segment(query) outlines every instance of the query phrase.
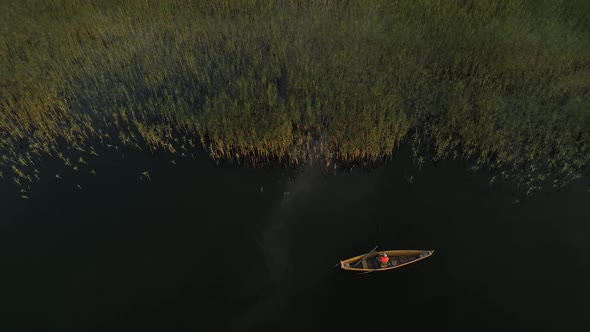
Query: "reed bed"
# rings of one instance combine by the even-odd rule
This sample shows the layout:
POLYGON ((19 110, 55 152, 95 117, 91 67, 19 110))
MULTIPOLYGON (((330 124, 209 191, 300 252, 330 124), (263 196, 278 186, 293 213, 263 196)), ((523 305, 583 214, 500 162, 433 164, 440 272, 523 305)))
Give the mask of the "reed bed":
POLYGON ((137 149, 185 156, 204 146, 212 158, 238 160, 255 166, 271 161, 295 166, 317 161, 325 164, 378 162, 390 156, 402 144, 412 144, 418 164, 450 157, 469 159, 474 170, 484 167, 498 170, 501 178, 527 185, 529 191, 538 190, 546 180, 560 187, 587 171, 590 159, 590 22, 589 1, 467 1, 423 0, 307 1, 289 0, 151 1, 120 0, 92 1, 53 0, 49 1, 9 0, 0 14, 0 165, 3 175, 21 185, 40 179, 37 163, 46 158, 61 158, 66 166, 76 169, 98 157, 96 147, 137 149))

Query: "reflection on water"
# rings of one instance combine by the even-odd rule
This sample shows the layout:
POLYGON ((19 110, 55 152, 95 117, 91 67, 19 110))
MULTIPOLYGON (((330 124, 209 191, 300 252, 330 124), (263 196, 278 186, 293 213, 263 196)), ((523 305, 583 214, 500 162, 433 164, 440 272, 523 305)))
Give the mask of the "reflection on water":
POLYGON ((263 299, 238 318, 233 325, 233 330, 240 331, 245 331, 259 327, 272 322, 278 323, 282 319, 281 314, 285 312, 290 299, 289 294, 293 291, 292 287, 293 281, 293 271, 292 242, 291 231, 296 225, 297 219, 293 217, 296 207, 293 202, 313 189, 313 181, 318 179, 319 169, 315 168, 299 171, 292 181, 290 174, 287 178, 286 189, 268 217, 261 233, 261 239, 256 241, 263 253, 266 264, 266 272, 269 276, 268 291, 263 299))

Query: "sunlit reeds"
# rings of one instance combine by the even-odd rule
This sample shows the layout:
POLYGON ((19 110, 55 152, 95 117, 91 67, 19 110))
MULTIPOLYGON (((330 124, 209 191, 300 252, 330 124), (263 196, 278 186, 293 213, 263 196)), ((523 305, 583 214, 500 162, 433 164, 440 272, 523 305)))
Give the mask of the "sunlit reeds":
POLYGON ((412 145, 417 169, 430 160, 462 157, 470 160, 472 170, 491 169, 501 172, 491 183, 509 178, 535 192, 546 181, 559 188, 579 176, 590 163, 590 36, 588 1, 476 1, 460 2, 439 0, 330 2, 261 0, 181 1, 103 1, 91 2, 10 0, 0 13, 4 31, 0 36, 0 166, 19 185, 40 177, 33 172, 42 158, 56 157, 73 170, 97 157, 98 146, 116 151, 128 149, 162 152, 184 158, 201 147, 214 159, 227 159, 259 167, 271 161, 296 166, 317 161, 329 168, 341 163, 371 163, 383 161, 402 144, 412 145))

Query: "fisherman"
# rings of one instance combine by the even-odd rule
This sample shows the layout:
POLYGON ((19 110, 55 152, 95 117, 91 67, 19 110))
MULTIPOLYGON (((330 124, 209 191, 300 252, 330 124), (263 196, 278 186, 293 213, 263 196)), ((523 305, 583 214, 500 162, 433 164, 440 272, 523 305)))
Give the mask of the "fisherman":
POLYGON ((389 257, 386 255, 388 254, 384 252, 379 255, 378 260, 380 264, 380 267, 383 268, 387 267, 389 264, 389 257))

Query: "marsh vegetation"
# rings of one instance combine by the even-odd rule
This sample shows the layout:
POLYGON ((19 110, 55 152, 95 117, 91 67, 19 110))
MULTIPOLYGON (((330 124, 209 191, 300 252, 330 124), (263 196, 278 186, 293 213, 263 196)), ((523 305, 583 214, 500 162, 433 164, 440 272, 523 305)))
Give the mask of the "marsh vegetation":
POLYGON ((213 158, 235 160, 257 166, 270 161, 296 166, 314 161, 325 164, 381 162, 391 155, 401 143, 412 145, 418 167, 427 161, 445 158, 466 158, 474 171, 483 167, 496 170, 498 179, 511 179, 534 191, 546 180, 561 187, 587 170, 590 159, 590 9, 589 1, 450 1, 438 0, 304 1, 292 0, 150 1, 119 0, 94 2, 61 0, 43 1, 9 0, 0 14, 0 163, 4 176, 23 187, 42 178, 37 164, 45 158, 59 158, 74 172, 88 172, 99 146, 114 150, 137 149, 152 153, 163 151, 181 159, 203 146, 213 158))

